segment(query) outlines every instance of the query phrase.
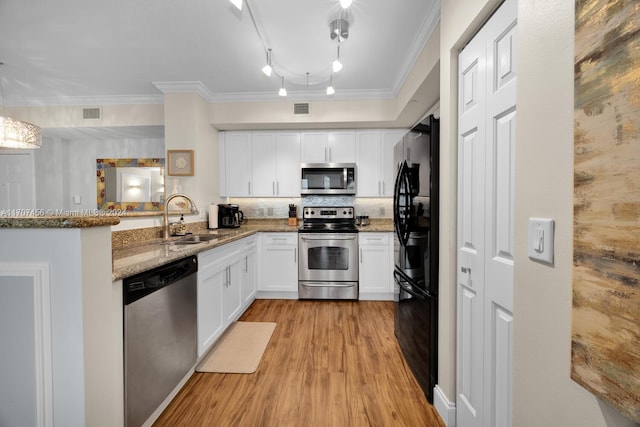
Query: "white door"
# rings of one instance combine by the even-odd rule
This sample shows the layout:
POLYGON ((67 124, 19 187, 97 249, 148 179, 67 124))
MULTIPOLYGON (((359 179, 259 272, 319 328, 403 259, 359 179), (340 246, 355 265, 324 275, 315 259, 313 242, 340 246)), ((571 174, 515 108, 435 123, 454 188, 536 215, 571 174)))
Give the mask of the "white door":
POLYGON ((33 160, 33 154, 29 151, 28 153, 0 154, 0 209, 31 209, 35 208, 35 180, 33 160))
POLYGON ((516 28, 517 0, 507 0, 460 54, 459 59, 458 207, 458 341, 457 420, 459 426, 511 426, 512 401, 513 253, 513 187, 515 136, 516 28))

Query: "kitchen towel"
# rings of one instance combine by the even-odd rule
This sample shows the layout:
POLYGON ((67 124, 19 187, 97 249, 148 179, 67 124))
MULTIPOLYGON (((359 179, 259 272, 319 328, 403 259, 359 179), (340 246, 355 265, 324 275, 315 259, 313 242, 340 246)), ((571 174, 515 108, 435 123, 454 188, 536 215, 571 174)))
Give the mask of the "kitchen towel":
POLYGON ((196 372, 239 373, 252 373, 256 371, 269 341, 276 326, 274 322, 251 322, 237 321, 232 324, 214 346, 209 353, 196 368, 196 372))
POLYGON ((210 204, 209 211, 209 223, 208 228, 211 229, 217 229, 218 227, 218 205, 216 204, 210 204))

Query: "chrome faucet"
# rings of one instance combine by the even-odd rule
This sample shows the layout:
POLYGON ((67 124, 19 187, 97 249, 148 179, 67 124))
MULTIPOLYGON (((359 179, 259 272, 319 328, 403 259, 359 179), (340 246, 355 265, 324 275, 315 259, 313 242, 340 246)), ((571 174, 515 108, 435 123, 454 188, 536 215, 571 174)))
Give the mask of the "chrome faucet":
POLYGON ((163 222, 163 238, 167 240, 170 236, 170 229, 168 215, 169 217, 168 208, 169 204, 171 200, 177 197, 181 197, 185 199, 189 202, 191 207, 190 210, 191 214, 198 214, 199 212, 197 207, 192 199, 186 195, 181 193, 176 193, 167 197, 164 205, 163 222))

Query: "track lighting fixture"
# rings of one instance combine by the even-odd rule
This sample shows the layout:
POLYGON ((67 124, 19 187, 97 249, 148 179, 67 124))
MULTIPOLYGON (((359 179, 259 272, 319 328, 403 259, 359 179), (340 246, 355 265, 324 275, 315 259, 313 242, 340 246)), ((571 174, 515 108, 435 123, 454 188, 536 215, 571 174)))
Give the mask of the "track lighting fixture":
POLYGON ((328 95, 332 95, 335 94, 335 89, 333 88, 332 81, 332 77, 333 75, 330 76, 330 81, 328 86, 326 90, 326 94, 328 95))
POLYGON ((266 53, 267 61, 266 65, 262 68, 262 72, 267 76, 270 77, 272 73, 272 61, 271 63, 272 50, 270 47, 266 53))
MULTIPOLYGON (((331 40, 337 40, 337 56, 331 63, 331 73, 329 83, 326 89, 326 95, 332 95, 336 93, 332 83, 333 74, 339 72, 344 67, 340 59, 340 43, 344 42, 349 36, 349 28, 350 24, 348 20, 350 16, 350 11, 341 11, 336 18, 330 22, 330 36, 331 40)), ((261 69, 264 74, 269 77, 273 74, 281 79, 281 86, 278 92, 279 97, 287 97, 287 91, 284 84, 284 77, 278 68, 274 68, 272 61, 272 49, 266 47, 265 39, 258 28, 255 18, 251 9, 249 0, 229 0, 238 10, 242 10, 243 3, 245 3, 245 8, 251 19, 254 28, 261 42, 266 54, 266 63, 261 69)), ((340 6, 344 9, 350 8, 354 0, 339 0, 340 6)), ((307 71, 306 75, 307 83, 307 88, 309 85, 309 74, 307 71)), ((290 84, 296 85, 295 77, 290 84)), ((319 82, 325 79, 320 77, 319 82)))
POLYGON ((339 60, 340 56, 340 47, 338 44, 337 51, 337 57, 332 63, 332 68, 333 72, 338 72, 342 69, 343 65, 339 60))

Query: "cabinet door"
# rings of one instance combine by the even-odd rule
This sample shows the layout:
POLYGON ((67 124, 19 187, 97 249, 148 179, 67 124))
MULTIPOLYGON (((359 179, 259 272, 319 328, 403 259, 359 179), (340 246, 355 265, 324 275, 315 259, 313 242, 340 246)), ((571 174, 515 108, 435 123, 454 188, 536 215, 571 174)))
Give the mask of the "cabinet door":
POLYGON ((251 186, 251 196, 262 197, 272 197, 277 195, 276 190, 276 132, 267 133, 263 132, 253 132, 251 144, 252 173, 251 186))
POLYGON ((262 235, 263 243, 261 253, 261 261, 260 290, 267 291, 278 291, 297 292, 298 282, 298 272, 297 233, 266 233, 262 235))
POLYGON ((356 146, 355 131, 335 131, 329 132, 328 139, 328 158, 331 163, 356 163, 356 146))
POLYGON ((237 258, 228 265, 225 269, 226 280, 223 289, 223 307, 224 325, 227 326, 237 319, 240 315, 241 311, 241 259, 237 258))
POLYGON ((226 183, 227 195, 231 197, 245 197, 251 195, 251 159, 249 154, 251 151, 251 134, 248 132, 226 132, 224 137, 225 151, 225 159, 226 183))
POLYGON ((255 298, 257 290, 257 252, 254 246, 254 248, 244 253, 241 262, 241 304, 243 308, 248 307, 255 298))
POLYGON ((328 152, 328 132, 301 132, 301 163, 321 163, 329 161, 328 152))
POLYGON ((391 239, 390 237, 391 233, 371 233, 367 232, 359 234, 360 252, 359 281, 361 293, 389 293, 393 292, 393 286, 391 270, 391 266, 392 260, 390 246, 391 239))
MULTIPOLYGON (((382 183, 381 170, 380 166, 381 162, 381 154, 380 150, 381 142, 381 135, 380 131, 374 130, 369 131, 358 131, 356 136, 358 156, 357 169, 357 193, 359 197, 379 197, 383 194, 382 183)), ((392 158, 388 161, 392 162, 392 158)))
POLYGON ((276 173, 276 195, 279 197, 300 197, 301 181, 301 175, 300 162, 301 155, 300 132, 281 132, 276 135, 276 154, 277 158, 276 173))
POLYGON ((226 267, 221 267, 199 272, 197 276, 197 325, 198 347, 198 357, 205 353, 208 349, 222 333, 224 327, 222 306, 223 296, 223 286, 225 282, 226 274, 226 267))
POLYGON ((386 197, 392 197, 394 189, 393 188, 395 180, 395 166, 393 162, 394 156, 394 147, 401 141, 403 137, 408 131, 407 129, 394 129, 390 130, 382 130, 381 153, 380 157, 381 163, 381 196, 386 197))

